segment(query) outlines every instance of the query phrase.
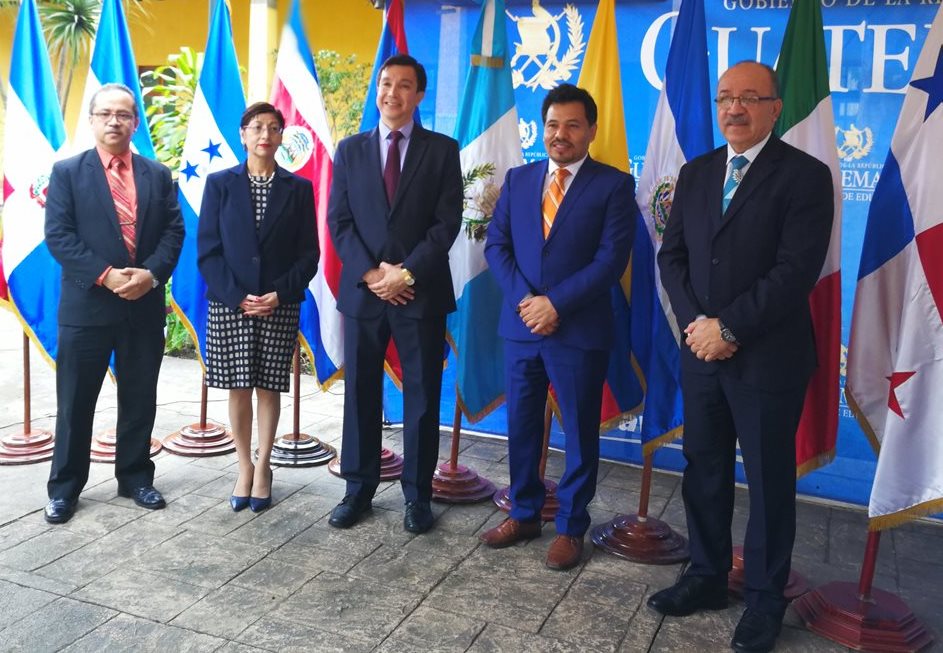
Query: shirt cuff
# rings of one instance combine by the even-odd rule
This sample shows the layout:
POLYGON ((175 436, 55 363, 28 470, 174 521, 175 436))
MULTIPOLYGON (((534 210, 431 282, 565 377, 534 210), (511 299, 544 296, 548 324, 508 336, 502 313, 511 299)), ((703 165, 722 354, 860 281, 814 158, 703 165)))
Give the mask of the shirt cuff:
POLYGON ((114 267, 109 265, 101 274, 96 280, 95 284, 102 287, 104 280, 108 274, 114 267))

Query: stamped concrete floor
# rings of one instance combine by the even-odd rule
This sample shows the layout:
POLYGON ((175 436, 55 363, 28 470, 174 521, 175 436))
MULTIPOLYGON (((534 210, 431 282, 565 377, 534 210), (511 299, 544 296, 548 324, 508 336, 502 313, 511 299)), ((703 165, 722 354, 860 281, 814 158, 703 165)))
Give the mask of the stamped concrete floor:
MULTIPOLYGON (((569 572, 553 572, 542 565, 554 527, 549 523, 539 539, 496 552, 481 545, 476 536, 503 518, 492 503, 433 506, 438 522, 429 534, 415 536, 402 530, 402 496, 397 483, 382 484, 372 514, 351 530, 340 531, 327 526, 328 512, 343 495, 343 483, 323 467, 274 470, 274 508, 260 514, 232 512, 227 501, 235 480, 235 455, 191 459, 162 452, 156 457, 157 485, 169 502, 165 510, 148 512, 117 496, 111 464, 94 464, 76 516, 66 525, 51 527, 42 520, 48 463, 0 467, 0 651, 383 651, 565 652, 586 651, 725 651, 743 606, 734 600, 728 609, 680 619, 660 617, 645 606, 647 596, 677 579, 683 567, 633 564, 588 546, 581 564, 569 572)), ((943 528, 925 521, 898 528, 883 537, 875 586, 899 594, 937 638, 943 633, 943 528)), ((857 581, 867 529, 863 511, 803 502, 793 567, 818 583, 834 580, 857 581)), ((162 371, 155 436, 160 437, 197 420, 199 371, 196 362, 166 357, 162 371)), ((22 430, 21 338, 17 323, 7 311, 0 311, 0 437, 22 430)), ((592 511, 595 525, 637 508, 640 471, 604 462, 592 511)), ((343 384, 321 393, 308 377, 302 383, 301 430, 339 446, 343 384)), ((499 485, 508 484, 506 445, 501 441, 464 437, 460 460, 499 485)), ((685 529, 679 476, 655 473, 650 512, 683 533, 685 529)), ((55 415, 54 375, 33 350, 33 429, 52 429, 55 415)), ((844 649, 805 630, 791 609, 777 651, 835 651, 844 649)), ((106 380, 95 421, 98 431, 115 426, 115 390, 106 380)), ((209 417, 226 421, 225 393, 210 391, 209 417)), ((746 510, 745 491, 738 490, 734 539, 742 539, 746 510)), ((547 475, 558 479, 563 456, 551 453, 547 475)), ((286 395, 280 431, 291 428, 291 402, 286 395)), ((400 432, 389 430, 386 445, 401 452, 400 432)), ((450 438, 442 437, 441 455, 447 457, 450 438)))

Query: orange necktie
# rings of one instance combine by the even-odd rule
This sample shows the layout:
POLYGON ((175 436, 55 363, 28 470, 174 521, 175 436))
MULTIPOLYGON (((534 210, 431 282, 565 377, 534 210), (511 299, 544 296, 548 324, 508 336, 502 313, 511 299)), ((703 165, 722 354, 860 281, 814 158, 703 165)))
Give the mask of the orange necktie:
POLYGON ((109 165, 107 177, 114 203, 122 236, 129 254, 130 262, 134 264, 136 251, 135 237, 136 221, 134 211, 129 198, 127 186, 121 176, 120 170, 125 164, 117 157, 113 157, 109 165))
POLYGON ((567 169, 562 167, 556 169, 553 177, 544 195, 542 204, 543 232, 545 239, 547 238, 563 199, 564 195, 564 180, 570 174, 567 169))

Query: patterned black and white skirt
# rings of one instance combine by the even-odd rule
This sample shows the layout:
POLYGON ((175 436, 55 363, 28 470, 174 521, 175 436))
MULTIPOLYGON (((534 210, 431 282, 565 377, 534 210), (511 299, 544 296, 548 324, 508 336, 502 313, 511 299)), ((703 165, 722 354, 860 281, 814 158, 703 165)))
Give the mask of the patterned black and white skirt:
POLYGON ((277 392, 289 391, 292 356, 299 327, 300 303, 279 305, 269 317, 249 317, 230 309, 222 303, 210 300, 209 305, 206 345, 206 382, 209 387, 226 389, 259 388, 277 392))

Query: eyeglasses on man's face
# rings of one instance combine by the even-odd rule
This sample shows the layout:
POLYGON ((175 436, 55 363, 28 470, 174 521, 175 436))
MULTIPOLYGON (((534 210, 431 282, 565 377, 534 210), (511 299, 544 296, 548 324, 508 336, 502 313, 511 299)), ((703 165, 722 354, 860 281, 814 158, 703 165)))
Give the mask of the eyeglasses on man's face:
POLYGON ((738 101, 742 107, 747 108, 756 107, 760 102, 773 101, 779 98, 771 96, 745 95, 737 96, 730 96, 726 95, 715 98, 715 102, 720 109, 728 110, 733 107, 734 103, 738 101))
POLYGON ((283 128, 277 125, 265 125, 257 123, 252 123, 243 128, 248 132, 254 135, 259 135, 264 132, 270 134, 280 134, 283 132, 283 128))
POLYGON ((135 115, 133 113, 121 111, 116 112, 106 111, 98 111, 91 114, 93 117, 104 123, 110 123, 113 119, 123 124, 129 124, 135 119, 135 115))

